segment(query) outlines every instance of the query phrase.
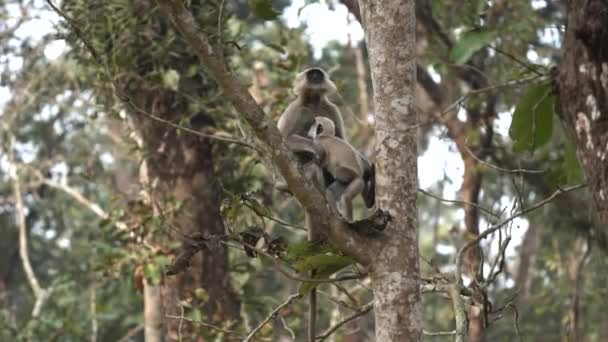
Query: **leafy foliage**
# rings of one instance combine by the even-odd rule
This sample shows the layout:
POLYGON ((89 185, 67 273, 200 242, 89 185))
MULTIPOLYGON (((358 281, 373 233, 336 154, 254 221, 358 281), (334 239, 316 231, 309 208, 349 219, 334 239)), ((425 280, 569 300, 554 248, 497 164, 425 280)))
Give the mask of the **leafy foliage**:
POLYGON ((551 93, 550 85, 546 84, 533 85, 517 104, 509 131, 509 135, 514 142, 513 149, 516 152, 533 151, 541 147, 550 141, 553 131, 553 127, 554 107, 556 103, 556 96, 551 93))
POLYGON ((265 20, 273 20, 278 17, 280 13, 275 10, 272 6, 272 0, 248 0, 253 14, 256 16, 265 20))
POLYGON ((451 52, 451 60, 457 64, 464 64, 478 51, 489 44, 496 39, 497 34, 495 31, 486 29, 478 29, 472 31, 466 32, 455 45, 451 52))

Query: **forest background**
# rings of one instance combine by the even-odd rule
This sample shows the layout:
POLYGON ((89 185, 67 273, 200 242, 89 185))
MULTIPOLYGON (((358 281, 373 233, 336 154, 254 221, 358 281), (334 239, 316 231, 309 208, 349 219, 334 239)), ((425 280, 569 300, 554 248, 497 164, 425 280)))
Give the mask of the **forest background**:
MULTIPOLYGON (((0 340, 69 341, 242 340, 253 333, 255 340, 305 340, 307 302, 297 295, 309 292, 312 283, 304 281, 310 269, 324 270, 317 288, 318 304, 317 331, 319 340, 369 341, 374 339, 372 283, 362 266, 330 244, 314 247, 307 243, 301 207, 293 197, 273 189, 279 173, 271 165, 268 150, 259 141, 156 2, 117 0, 99 2, 75 0, 55 2, 0 0, 0 340), (192 240, 200 245, 188 268, 176 264, 192 240), (257 245, 257 257, 251 259, 243 249, 257 245)), ((471 1, 416 1, 416 88, 418 170, 393 170, 394 174, 418 172, 417 211, 424 340, 451 340, 458 335, 458 314, 444 285, 450 283, 455 273, 463 272, 466 315, 469 341, 608 341, 608 272, 608 214, 598 198, 608 195, 606 165, 595 174, 578 161, 586 159, 584 121, 568 120, 567 101, 557 75, 563 72, 568 6, 559 2, 537 0, 471 1)), ((352 1, 191 0, 186 4, 199 26, 214 43, 220 43, 229 69, 243 82, 265 113, 275 121, 294 97, 290 87, 296 74, 309 66, 323 66, 337 85, 338 93, 330 97, 342 111, 351 143, 373 160, 376 152, 373 83, 358 5, 352 1)), ((608 112, 600 96, 595 107, 584 94, 591 118, 606 127, 608 112)), ((598 140, 597 160, 606 160, 606 134, 598 140)), ((596 79, 607 90, 608 69, 599 68, 596 79)), ((356 201, 356 218, 366 215, 362 201, 356 201)), ((608 63, 605 42, 597 58, 608 63)), ((594 74, 581 62, 582 74, 594 74)))

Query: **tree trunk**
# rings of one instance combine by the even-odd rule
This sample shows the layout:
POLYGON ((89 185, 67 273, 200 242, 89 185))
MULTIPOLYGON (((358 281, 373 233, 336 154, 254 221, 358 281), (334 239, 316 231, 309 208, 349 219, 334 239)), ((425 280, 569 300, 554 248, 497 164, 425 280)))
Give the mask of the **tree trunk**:
MULTIPOLYGON (((156 152, 146 154, 146 164, 150 188, 151 203, 171 205, 181 201, 183 207, 171 223, 185 234, 201 233, 205 236, 224 235, 224 227, 219 213, 220 193, 217 184, 213 182, 214 174, 211 142, 186 134, 178 135, 177 131, 168 125, 137 116, 136 125, 141 134, 145 150, 156 152)), ((161 286, 162 304, 167 330, 167 340, 179 340, 178 328, 180 321, 166 316, 181 316, 180 301, 191 301, 203 312, 205 321, 220 322, 237 318, 239 310, 237 298, 230 286, 227 249, 221 244, 210 249, 204 250, 193 258, 189 269, 178 275, 165 278, 161 286), (193 294, 197 288, 203 288, 209 299, 205 302, 199 302, 193 294)), ((187 112, 186 103, 178 98, 173 92, 138 89, 131 98, 135 100, 137 106, 154 115, 169 120, 178 119, 182 114, 187 112)), ((197 130, 212 123, 208 116, 200 112, 191 119, 192 128, 197 130)), ((192 333, 194 328, 184 323, 181 333, 182 337, 192 333)))
POLYGON ((565 266, 567 271, 568 281, 571 287, 571 292, 569 300, 566 306, 564 316, 562 320, 563 324, 562 342, 577 342, 581 340, 579 335, 581 322, 580 321, 580 303, 581 291, 583 284, 583 271, 586 260, 589 254, 589 246, 584 238, 580 237, 574 241, 573 251, 570 251, 566 256, 565 266))
POLYGON ((360 0, 359 4, 369 55, 374 95, 374 105, 376 116, 375 138, 378 145, 376 149, 377 186, 376 199, 379 207, 389 212, 393 218, 386 229, 385 239, 374 240, 374 255, 371 264, 371 276, 375 305, 376 341, 420 341, 422 330, 422 312, 419 275, 419 255, 417 233, 417 209, 416 205, 417 173, 417 122, 415 110, 414 90, 416 65, 415 58, 415 8, 413 0, 389 0, 378 3, 368 0, 360 0))
POLYGON ((519 259, 519 264, 517 268, 515 283, 520 292, 517 298, 517 302, 525 306, 530 294, 530 275, 540 241, 542 225, 538 224, 529 227, 525 234, 521 245, 519 259))
POLYGON ((144 332, 145 342, 163 342, 162 333, 162 324, 163 320, 162 316, 161 293, 161 289, 160 285, 154 285, 144 279, 144 326, 145 324, 144 332))
POLYGON ((568 2, 567 28, 564 45, 564 57, 559 69, 559 90, 562 118, 565 126, 569 128, 575 138, 577 154, 586 173, 600 223, 605 233, 608 228, 608 44, 608 2, 604 0, 574 0, 568 2))

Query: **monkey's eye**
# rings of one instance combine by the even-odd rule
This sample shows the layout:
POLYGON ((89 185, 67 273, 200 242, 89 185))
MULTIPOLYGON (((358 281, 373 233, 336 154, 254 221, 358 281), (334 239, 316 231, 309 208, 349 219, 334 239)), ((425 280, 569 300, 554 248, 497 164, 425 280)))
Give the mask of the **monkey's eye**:
POLYGON ((320 135, 323 131, 323 127, 322 125, 318 125, 317 128, 316 135, 320 135))

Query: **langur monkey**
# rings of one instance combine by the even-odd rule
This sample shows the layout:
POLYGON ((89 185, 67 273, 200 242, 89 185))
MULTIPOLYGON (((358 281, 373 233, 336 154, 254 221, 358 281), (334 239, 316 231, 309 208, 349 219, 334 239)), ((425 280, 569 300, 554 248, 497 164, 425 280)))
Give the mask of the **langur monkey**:
MULTIPOLYGON (((326 198, 330 205, 334 206, 338 211, 349 223, 353 223, 352 201, 355 196, 361 193, 368 208, 373 208, 375 201, 375 168, 365 156, 344 140, 335 136, 335 129, 333 121, 325 117, 316 117, 307 134, 313 139, 313 147, 315 158, 322 169, 330 173, 335 180, 326 190, 326 198), (345 186, 336 202, 335 193, 339 186, 345 186)), ((301 145, 297 148, 307 149, 306 145, 301 145)))
POLYGON ((294 153, 300 163, 304 164, 312 160, 312 156, 308 149, 302 152, 301 147, 313 143, 307 134, 317 115, 330 119, 334 123, 336 136, 342 139, 345 139, 343 118, 337 106, 330 101, 326 96, 336 91, 336 87, 328 75, 322 68, 310 68, 297 75, 295 79, 293 89, 297 97, 287 108, 278 120, 278 129, 286 140, 287 145, 294 153))

